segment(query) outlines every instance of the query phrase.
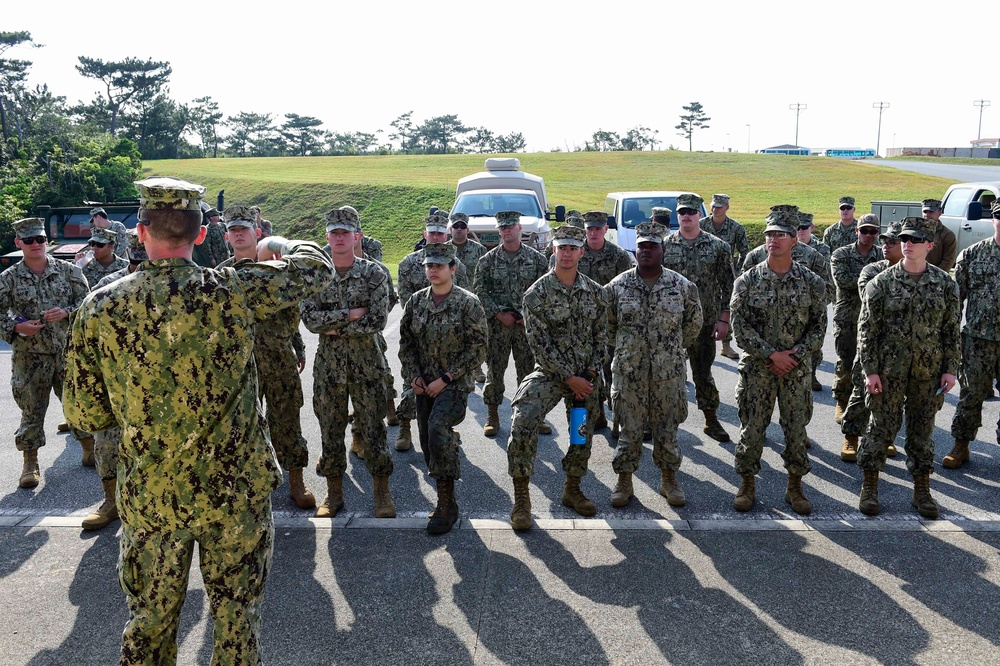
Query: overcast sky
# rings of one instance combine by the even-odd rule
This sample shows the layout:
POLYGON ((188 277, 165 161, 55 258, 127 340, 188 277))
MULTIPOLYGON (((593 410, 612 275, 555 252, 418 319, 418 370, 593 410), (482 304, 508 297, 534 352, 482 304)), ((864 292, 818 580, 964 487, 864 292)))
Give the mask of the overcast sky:
POLYGON ((709 129, 695 132, 694 150, 751 150, 795 141, 796 115, 789 104, 806 104, 799 121, 799 145, 811 147, 875 147, 879 115, 872 103, 889 102, 882 118, 880 146, 967 146, 977 135, 979 112, 974 100, 997 98, 983 112, 982 137, 1000 137, 1000 94, 997 89, 995 4, 984 2, 921 3, 879 0, 827 2, 607 2, 484 2, 429 0, 422 2, 303 2, 295 0, 260 5, 234 2, 152 3, 94 0, 84 3, 11 2, 4 8, 3 30, 28 30, 43 48, 10 50, 7 55, 33 60, 30 83, 44 83, 71 102, 93 99, 101 84, 78 75, 74 67, 80 54, 111 61, 131 57, 169 61, 173 69, 169 95, 180 102, 211 94, 228 116, 240 111, 317 116, 330 131, 386 131, 394 118, 412 109, 415 120, 454 113, 468 126, 484 126, 498 133, 522 132, 531 152, 580 147, 597 128, 623 133, 639 125, 657 130, 661 146, 688 147, 674 128, 685 104, 699 100, 711 118, 709 129))

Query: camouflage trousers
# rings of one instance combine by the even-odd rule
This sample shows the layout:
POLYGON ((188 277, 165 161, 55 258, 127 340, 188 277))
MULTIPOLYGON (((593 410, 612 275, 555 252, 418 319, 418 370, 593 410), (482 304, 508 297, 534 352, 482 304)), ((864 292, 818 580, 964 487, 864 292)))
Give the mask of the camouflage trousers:
POLYGON ((600 388, 601 392, 600 399, 602 404, 601 408, 603 411, 603 402, 607 401, 611 408, 612 399, 609 387, 611 387, 613 378, 612 367, 612 361, 614 357, 615 347, 608 345, 606 349, 607 354, 605 363, 603 367, 603 381, 600 388))
POLYGON ((117 479, 118 455, 122 434, 120 427, 114 427, 104 431, 95 433, 95 450, 94 448, 96 470, 102 481, 117 479))
POLYGON ((265 414, 273 447, 282 457, 282 465, 287 469, 304 469, 308 463, 308 444, 302 433, 300 411, 304 403, 303 391, 295 353, 291 340, 269 339, 263 345, 259 338, 254 349, 260 387, 266 406, 265 414))
POLYGON ((198 544, 200 569, 213 617, 213 664, 256 666, 261 663, 261 611, 266 580, 270 569, 274 533, 269 499, 258 510, 235 516, 225 522, 197 528, 164 531, 138 529, 123 523, 118 568, 120 585, 125 594, 130 616, 122 637, 120 665, 175 664, 177 657, 176 642, 181 610, 186 594, 194 546, 198 544))
POLYGON ((940 384, 939 380, 911 380, 905 377, 888 377, 882 375, 882 392, 876 395, 868 394, 866 400, 871 413, 868 430, 861 441, 858 453, 858 465, 864 470, 885 470, 886 456, 886 446, 893 441, 901 426, 904 414, 906 419, 906 440, 905 444, 907 470, 913 475, 932 473, 935 449, 932 437, 935 415, 944 404, 944 395, 935 395, 940 384))
MULTIPOLYGON (((11 386, 14 399, 21 412, 20 424, 15 433, 14 439, 17 450, 22 451, 36 450, 45 445, 44 421, 51 394, 55 392, 57 399, 61 400, 65 375, 65 356, 61 354, 15 353, 12 358, 11 386)), ((73 428, 72 433, 78 440, 88 435, 73 428)))
POLYGON ((762 361, 751 363, 741 367, 736 391, 736 396, 741 427, 738 443, 735 450, 735 469, 740 476, 756 475, 759 471, 766 429, 770 425, 776 399, 779 407, 779 423, 784 433, 785 447, 781 454, 788 474, 803 476, 809 473, 811 466, 806 450, 807 437, 806 426, 811 419, 813 408, 811 385, 811 369, 805 359, 801 365, 783 377, 778 377, 770 372, 762 361))
POLYGON ((505 391, 504 378, 511 354, 514 358, 518 385, 520 386, 526 376, 531 373, 534 365, 533 355, 528 345, 524 326, 517 324, 507 328, 494 317, 488 320, 487 363, 487 377, 483 392, 483 402, 487 405, 498 405, 502 403, 505 391))
MULTIPOLYGON (((508 471, 511 477, 532 477, 538 446, 538 427, 560 400, 564 401, 567 412, 567 422, 573 401, 573 394, 563 381, 553 379, 539 370, 528 375, 519 386, 512 402, 513 412, 511 431, 508 447, 508 471)), ((586 436, 585 445, 568 444, 568 451, 562 459, 562 468, 568 476, 581 477, 586 474, 591 450, 594 425, 602 408, 599 402, 600 388, 595 385, 594 389, 584 402, 587 410, 586 436)))
POLYGON ((364 442, 366 452, 365 463, 372 476, 390 476, 393 470, 393 462, 388 449, 384 419, 386 402, 384 383, 378 379, 353 374, 345 376, 335 372, 333 366, 321 362, 318 356, 314 367, 314 386, 313 407, 320 424, 322 439, 322 454, 315 469, 318 475, 326 477, 343 475, 348 467, 344 437, 347 424, 347 403, 349 397, 354 408, 354 425, 364 442))
POLYGON ((428 471, 432 478, 440 480, 456 480, 460 478, 459 441, 452 429, 463 421, 466 414, 468 395, 465 391, 447 388, 434 398, 424 395, 415 395, 416 415, 420 444, 428 471))
POLYGON ((853 366, 851 375, 852 383, 852 389, 843 418, 841 431, 844 435, 863 436, 867 430, 870 413, 866 400, 865 377, 861 364, 856 360, 853 366))
POLYGON ((720 404, 720 396, 712 375, 712 366, 716 357, 716 342, 712 336, 715 325, 714 321, 712 324, 703 327, 693 345, 687 348, 687 352, 692 373, 692 379, 695 386, 697 406, 699 410, 717 410, 720 404))
POLYGON ((620 423, 621 433, 612 461, 613 470, 617 473, 634 473, 638 470, 643 450, 642 439, 644 424, 649 424, 653 437, 653 461, 657 468, 678 470, 681 464, 682 456, 677 439, 678 425, 687 418, 688 412, 685 378, 681 376, 670 381, 660 382, 639 382, 619 388, 613 385, 611 392, 614 412, 620 423))
POLYGON ((994 382, 1000 375, 1000 342, 973 337, 962 333, 962 360, 959 372, 960 394, 955 416, 951 428, 952 436, 956 439, 971 441, 975 439, 982 424, 982 407, 984 400, 992 395, 994 382))
POLYGON ((380 331, 376 335, 379 346, 382 352, 383 370, 383 375, 386 394, 386 401, 397 398, 397 392, 395 388, 394 379, 386 354, 388 350, 388 345, 383 335, 380 331))
POLYGON ((849 400, 852 389, 852 380, 851 375, 857 354, 857 327, 856 323, 852 326, 834 325, 834 340, 837 357, 834 381, 832 391, 833 397, 839 402, 845 402, 849 400))

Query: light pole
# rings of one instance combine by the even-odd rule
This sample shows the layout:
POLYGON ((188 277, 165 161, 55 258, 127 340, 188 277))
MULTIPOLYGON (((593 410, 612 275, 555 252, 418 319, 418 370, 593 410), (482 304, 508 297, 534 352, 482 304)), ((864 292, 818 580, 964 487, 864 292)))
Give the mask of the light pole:
POLYGON ((973 102, 974 106, 979 107, 979 128, 977 134, 977 140, 981 138, 981 127, 983 108, 991 105, 989 100, 980 99, 973 102))
POLYGON ((872 107, 879 110, 878 130, 877 139, 876 152, 876 156, 879 156, 880 138, 881 122, 882 114, 883 110, 890 107, 890 103, 881 101, 873 103, 872 107))
POLYGON ((747 130, 747 151, 748 155, 751 151, 750 146, 750 134, 751 126, 750 124, 746 124, 747 130))
POLYGON ((789 109, 796 111, 796 119, 795 142, 795 146, 798 147, 799 120, 799 116, 802 111, 807 109, 807 105, 800 103, 789 104, 789 109))
POLYGON ((728 152, 732 152, 732 146, 731 142, 730 133, 726 133, 727 139, 727 148, 728 152))

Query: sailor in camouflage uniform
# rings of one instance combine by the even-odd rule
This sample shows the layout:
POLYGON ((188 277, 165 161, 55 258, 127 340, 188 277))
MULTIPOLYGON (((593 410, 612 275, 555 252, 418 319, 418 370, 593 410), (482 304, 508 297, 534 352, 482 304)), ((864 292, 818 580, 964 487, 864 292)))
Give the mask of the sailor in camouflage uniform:
MULTIPOLYGON (((288 469, 290 496, 299 509, 315 508, 315 498, 304 482, 303 469, 308 463, 308 447, 301 428, 300 413, 304 400, 300 376, 305 364, 305 351, 299 328, 300 317, 297 306, 280 310, 258 327, 253 351, 261 397, 266 403, 266 417, 272 444, 284 468, 288 469)), ((257 247, 260 231, 256 227, 255 217, 246 205, 235 205, 227 208, 223 213, 226 229, 225 240, 233 246, 235 255, 217 265, 219 269, 233 266, 241 268, 258 260, 257 247)))
MULTIPOLYGON (((831 266, 837 290, 833 311, 833 327, 834 341, 837 354, 833 392, 836 403, 835 421, 841 424, 853 387, 851 376, 857 352, 857 325, 861 307, 861 296, 858 289, 858 280, 864 266, 884 260, 882 252, 874 243, 880 232, 880 220, 875 214, 865 214, 858 224, 858 238, 855 242, 837 249, 832 255, 831 266)), ((853 463, 857 458, 857 440, 845 437, 841 451, 841 459, 853 463)))
MULTIPOLYGON (((514 211, 500 211, 495 215, 502 243, 483 255, 477 268, 473 289, 484 308, 489 330, 487 349, 487 379, 483 392, 483 401, 489 410, 483 433, 488 437, 496 436, 499 428, 498 408, 504 397, 504 375, 512 354, 519 386, 531 371, 534 361, 525 332, 525 322, 522 310, 523 295, 530 286, 547 272, 547 264, 543 255, 521 242, 520 212, 514 211)), ((551 427, 541 421, 539 427, 542 434, 551 433, 551 427)))
MULTIPOLYGON (((474 282, 476 269, 480 260, 487 252, 487 248, 469 237, 468 216, 464 213, 452 213, 449 217, 449 228, 452 243, 456 248, 456 259, 465 266, 469 273, 470 290, 474 282)), ((486 379, 483 369, 479 368, 475 373, 474 378, 476 382, 483 383, 486 379)))
MULTIPOLYGON (((798 211, 799 224, 797 234, 799 242, 815 250, 823 259, 825 264, 823 272, 818 274, 826 279, 828 300, 832 299, 836 292, 836 288, 833 278, 830 265, 831 253, 829 247, 813 234, 814 228, 814 214, 798 211)), ((823 387, 819 381, 816 373, 823 360, 822 347, 813 353, 813 362, 812 366, 813 374, 811 382, 813 391, 821 391, 823 387)), ((818 265, 813 270, 817 273, 818 265)))
POLYGON ((458 507, 455 498, 455 481, 460 478, 459 439, 453 429, 465 419, 468 396, 474 389, 474 374, 485 359, 487 328, 485 314, 475 294, 453 285, 453 275, 456 269, 455 246, 445 243, 429 243, 423 248, 426 273, 430 286, 413 294, 406 304, 400 323, 399 357, 403 376, 408 378, 415 395, 418 431, 425 461, 430 475, 436 481, 438 501, 427 527, 428 533, 439 534, 449 531, 458 518, 458 507))
MULTIPOLYGON (((430 286, 422 263, 424 254, 421 248, 405 256, 400 262, 397 269, 399 300, 404 306, 414 292, 430 286)), ((403 377, 403 386, 402 397, 396 412, 399 422, 399 432, 395 445, 397 451, 407 451, 412 445, 411 420, 415 418, 415 404, 413 391, 408 382, 407 378, 403 377)), ((425 229, 422 239, 427 243, 447 243, 449 222, 447 212, 438 210, 425 218, 425 229)), ((454 278, 454 284, 464 289, 471 289, 471 276, 461 261, 456 260, 457 266, 454 278)))
POLYGON ((734 278, 731 247, 726 242, 701 229, 699 225, 699 214, 704 200, 694 194, 679 194, 677 198, 679 230, 666 236, 663 264, 697 285, 702 305, 703 327, 695 343, 687 349, 698 407, 705 415, 704 432, 719 442, 727 442, 731 439, 717 418, 717 411, 720 404, 719 394, 712 376, 712 368, 716 353, 716 341, 724 339, 729 329, 729 304, 734 278))
POLYGON ((328 496, 316 513, 316 517, 333 517, 344 506, 342 483, 347 464, 344 436, 347 423, 347 402, 349 396, 355 408, 354 420, 364 444, 364 461, 373 479, 376 518, 395 517, 395 509, 387 482, 393 470, 393 462, 388 450, 383 415, 386 402, 383 377, 383 353, 377 335, 386 325, 389 302, 388 280, 378 264, 355 256, 354 246, 357 239, 358 215, 342 208, 332 210, 326 214, 327 239, 335 268, 334 280, 322 292, 302 301, 299 306, 301 318, 307 329, 320 335, 313 372, 314 382, 313 406, 321 428, 323 452, 317 465, 317 473, 327 478, 328 496))
POLYGON ((955 265, 958 253, 958 244, 956 234, 939 220, 943 214, 942 201, 935 199, 923 199, 922 204, 922 216, 926 219, 933 220, 935 224, 934 239, 933 238, 934 248, 928 253, 927 262, 940 268, 946 272, 950 272, 955 265))
POLYGON ((636 226, 637 267, 614 278, 605 288, 609 303, 609 339, 615 352, 612 365, 613 381, 610 392, 616 417, 621 419, 622 431, 613 459, 613 469, 620 476, 610 499, 613 507, 624 507, 633 495, 633 476, 641 460, 643 423, 650 423, 653 437, 653 462, 661 471, 660 492, 672 506, 684 506, 685 496, 676 477, 682 458, 676 435, 678 426, 687 416, 687 400, 685 362, 687 348, 693 344, 702 327, 701 307, 697 287, 681 275, 662 267, 663 241, 667 228, 652 222, 643 222, 636 226))
MULTIPOLYGON (((699 224, 701 229, 719 238, 728 243, 733 253, 733 262, 734 272, 738 273, 746 255, 750 249, 746 230, 739 222, 728 216, 731 197, 726 194, 713 194, 711 208, 711 214, 700 219, 699 224)), ((739 359, 739 354, 731 348, 732 334, 731 328, 726 334, 722 341, 721 355, 731 359, 739 359)))
POLYGON ((767 259, 746 271, 736 280, 731 304, 734 334, 744 353, 740 362, 736 395, 742 427, 735 453, 735 468, 743 481, 733 503, 737 511, 750 511, 755 498, 755 477, 759 470, 765 435, 777 400, 785 443, 782 457, 789 475, 785 499, 796 513, 808 515, 812 506, 802 491, 801 480, 811 469, 806 449, 807 442, 806 427, 812 416, 813 400, 810 384, 812 353, 822 344, 827 324, 825 284, 822 278, 792 259, 791 252, 798 242, 796 235, 799 217, 790 205, 773 208, 765 228, 767 259))
MULTIPOLYGON (((35 488, 40 479, 37 454, 39 448, 45 445, 44 420, 52 391, 62 400, 65 374, 65 348, 72 316, 88 292, 87 282, 79 268, 71 263, 48 256, 43 218, 25 218, 13 223, 14 245, 24 253, 24 260, 0 272, 0 337, 12 347, 11 387, 14 399, 21 412, 20 424, 14 435, 16 449, 23 452, 23 468, 18 482, 21 488, 35 488)), ((83 447, 83 463, 92 467, 94 440, 88 435, 77 430, 76 435, 83 447)))
POLYGON ((215 208, 210 208, 204 215, 207 222, 207 233, 204 243, 212 266, 218 267, 223 262, 230 258, 231 255, 229 246, 226 240, 226 230, 220 222, 220 212, 215 208))
POLYGON ((599 387, 607 342, 608 315, 606 294, 598 284, 578 271, 577 266, 584 251, 585 231, 572 226, 564 225, 554 231, 556 267, 529 287, 523 298, 526 337, 535 361, 534 371, 521 382, 512 402, 513 414, 510 438, 508 442, 508 472, 513 479, 515 500, 510 519, 513 529, 528 529, 532 526, 529 484, 537 454, 538 428, 548 412, 562 400, 567 407, 567 417, 574 401, 583 401, 586 408, 585 441, 583 445, 570 444, 561 464, 566 475, 562 503, 584 516, 595 516, 596 506, 581 492, 580 481, 587 471, 595 422, 601 408, 599 387))
POLYGON ((126 227, 122 222, 115 220, 110 220, 105 210, 101 207, 96 207, 90 210, 91 234, 100 229, 107 230, 115 236, 115 254, 120 257, 124 258, 126 253, 125 247, 127 243, 126 238, 126 227))
POLYGON ((993 383, 1000 375, 1000 286, 1000 202, 994 202, 992 209, 994 236, 966 248, 958 257, 955 274, 961 300, 966 304, 965 323, 962 332, 962 361, 959 373, 961 388, 959 401, 951 428, 951 433, 955 441, 952 450, 943 458, 942 465, 951 469, 958 468, 969 459, 969 442, 975 439, 982 422, 981 416, 983 400, 992 395, 993 383))
POLYGON ((857 220, 855 218, 855 197, 845 196, 839 199, 839 221, 827 227, 823 235, 823 242, 830 248, 831 254, 841 247, 849 245, 858 240, 857 220))
POLYGON ((198 267, 191 259, 194 242, 205 237, 199 203, 205 188, 172 178, 152 178, 135 183, 140 193, 139 234, 151 258, 131 276, 90 294, 74 319, 67 361, 66 401, 69 424, 94 432, 121 424, 123 460, 118 472, 118 504, 123 523, 118 571, 130 614, 122 639, 121 664, 175 663, 177 634, 195 543, 214 621, 213 663, 260 664, 261 606, 272 553, 273 535, 270 495, 282 478, 257 407, 256 375, 252 359, 255 327, 275 312, 324 287, 331 278, 331 264, 314 243, 271 238, 269 251, 282 254, 282 260, 220 271, 198 267))
POLYGON ((929 483, 934 461, 934 443, 932 437, 935 415, 943 404, 944 396, 955 384, 960 358, 960 329, 961 309, 958 286, 947 273, 925 261, 933 245, 934 221, 916 217, 905 217, 902 222, 901 237, 903 260, 879 274, 866 285, 858 328, 858 355, 865 375, 871 418, 858 455, 858 464, 864 472, 859 508, 866 515, 878 514, 878 476, 885 466, 887 443, 893 441, 905 415, 907 467, 914 479, 914 494, 910 504, 925 518, 937 519, 939 510, 930 493, 929 483))
POLYGON ((87 280, 89 286, 93 287, 106 276, 128 267, 128 261, 116 255, 115 248, 117 236, 108 229, 95 229, 88 244, 94 256, 82 268, 83 275, 87 280))

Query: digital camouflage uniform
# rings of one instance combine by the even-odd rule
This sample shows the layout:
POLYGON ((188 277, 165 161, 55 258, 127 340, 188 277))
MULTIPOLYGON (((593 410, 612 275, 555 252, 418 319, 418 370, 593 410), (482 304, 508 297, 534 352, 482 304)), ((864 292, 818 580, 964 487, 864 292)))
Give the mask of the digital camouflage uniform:
POLYGON ((313 368, 314 386, 313 406, 321 427, 323 453, 317 465, 317 474, 325 477, 342 476, 347 466, 344 434, 347 423, 347 401, 349 396, 354 407, 354 426, 363 438, 366 446, 365 464, 373 477, 391 475, 393 466, 387 445, 384 418, 386 402, 384 375, 384 354, 377 335, 386 325, 389 303, 389 281, 377 262, 355 257, 353 265, 343 274, 335 270, 333 281, 322 292, 300 302, 301 320, 309 331, 320 334, 318 348, 313 368), (368 313, 354 321, 349 321, 349 309, 367 307, 368 313))
MULTIPOLYGON (((293 240, 281 248, 282 260, 235 270, 207 270, 182 257, 147 261, 130 277, 89 295, 73 323, 66 388, 67 418, 71 425, 96 432, 120 423, 123 429, 122 458, 117 481, 117 504, 123 523, 119 576, 131 615, 122 638, 121 664, 175 663, 176 638, 194 545, 198 541, 201 572, 214 617, 213 663, 260 664, 261 607, 273 543, 270 495, 282 478, 258 410, 256 375, 252 358, 255 326, 330 281, 331 266, 315 244, 293 240)), ((144 207, 189 210, 198 205, 202 188, 173 179, 157 178, 138 183, 144 207)))
POLYGON ((609 337, 615 350, 611 391, 614 412, 621 424, 621 433, 613 459, 613 468, 616 473, 633 473, 638 469, 642 451, 643 424, 649 423, 653 436, 653 462, 660 469, 678 469, 683 458, 676 437, 678 425, 687 418, 685 350, 692 345, 702 327, 702 312, 697 287, 678 273, 665 269, 651 289, 635 270, 631 269, 612 280, 605 288, 609 303, 609 337))
POLYGON ((206 237, 203 243, 211 262, 217 267, 231 257, 229 246, 225 238, 226 231, 224 227, 221 223, 208 223, 206 237))
MULTIPOLYGON (((71 263, 46 256, 48 264, 41 276, 36 276, 22 260, 0 273, 0 337, 12 347, 11 387, 14 399, 21 412, 20 425, 13 436, 18 451, 34 451, 45 445, 44 420, 52 391, 62 401, 66 369, 65 350, 73 315, 88 292, 87 282, 79 268, 71 263), (36 335, 28 336, 15 334, 16 318, 35 321, 43 318, 43 312, 53 308, 64 308, 70 316, 60 321, 47 323, 36 335)), ((75 431, 77 438, 85 436, 83 432, 75 431)), ((44 234, 39 225, 38 235, 44 234)))
POLYGON ((429 287, 418 291, 406 302, 400 324, 399 356, 405 385, 417 377, 424 377, 427 384, 448 372, 453 379, 438 396, 416 395, 416 409, 421 448, 431 477, 441 480, 455 480, 460 478, 459 443, 453 429, 465 419, 468 395, 475 388, 474 375, 485 359, 487 334, 485 314, 478 299, 470 291, 453 286, 452 291, 437 305, 429 287))
MULTIPOLYGON (((119 221, 109 219, 107 228, 102 228, 115 236, 115 247, 114 254, 119 257, 125 258, 128 245, 126 233, 127 229, 123 223, 119 221)), ((93 224, 93 219, 95 211, 104 209, 92 209, 91 214, 91 235, 100 228, 93 224)))
POLYGON ((861 296, 858 290, 858 281, 862 270, 865 266, 884 260, 882 250, 873 245, 867 255, 861 255, 855 243, 840 248, 832 253, 831 268, 836 287, 836 298, 833 309, 833 333, 837 358, 833 388, 833 396, 839 403, 847 404, 852 390, 851 374, 857 352, 857 333, 858 319, 861 309, 861 296))
POLYGON ((865 376, 880 375, 882 392, 867 397, 871 415, 867 432, 862 440, 858 455, 858 465, 865 470, 885 470, 886 444, 893 441, 901 426, 905 408, 907 434, 905 447, 907 468, 913 476, 933 473, 934 445, 931 437, 936 413, 944 403, 944 396, 936 394, 943 374, 957 374, 960 357, 960 324, 961 310, 958 287, 947 273, 930 264, 917 283, 907 274, 901 261, 878 275, 866 285, 858 328, 858 356, 865 376))
MULTIPOLYGON (((93 258, 84 265, 82 269, 83 274, 89 285, 92 288, 106 276, 128 267, 129 263, 127 259, 120 256, 116 253, 112 255, 112 261, 106 266, 102 265, 96 258, 93 258)), ((97 229, 92 234, 93 240, 105 243, 116 242, 116 235, 109 230, 97 229)), ((117 243, 114 248, 117 250, 117 243)))
MULTIPOLYGON (((716 228, 711 215, 700 218, 699 224, 702 230, 719 238, 728 244, 733 253, 733 264, 734 274, 738 274, 745 258, 750 249, 746 230, 739 222, 727 216, 720 227, 716 228)), ((733 330, 729 329, 723 339, 724 344, 731 343, 733 330)))
POLYGON ((372 237, 362 235, 361 244, 363 254, 370 258, 371 260, 382 263, 383 259, 383 248, 381 242, 372 237))
POLYGON ((494 316, 501 312, 513 310, 522 314, 522 300, 527 289, 547 272, 547 265, 543 255, 522 243, 517 252, 512 255, 505 251, 502 244, 492 249, 482 257, 476 271, 474 290, 484 309, 488 325, 487 359, 487 379, 483 392, 483 402, 487 405, 498 405, 504 400, 504 377, 510 356, 513 355, 519 385, 532 370, 534 361, 524 328, 521 322, 507 328, 494 316))
POLYGON ((961 388, 959 401, 951 428, 953 438, 973 442, 982 423, 981 416, 983 401, 992 394, 993 384, 1000 375, 1000 250, 994 238, 988 238, 967 248, 959 255, 955 272, 961 302, 965 302, 965 322, 962 332, 962 359, 959 375, 961 388))
POLYGON ((716 356, 716 342, 712 337, 714 328, 722 312, 728 312, 734 277, 731 249, 727 243, 709 233, 702 231, 691 246, 678 232, 670 233, 665 239, 663 265, 687 278, 697 286, 702 306, 703 326, 695 341, 687 350, 696 392, 697 408, 703 411, 716 411, 720 403, 719 394, 712 376, 711 369, 716 356))
POLYGON ((586 399, 586 440, 584 445, 568 444, 568 450, 562 461, 562 468, 568 477, 581 477, 586 474, 594 427, 600 411, 599 390, 606 346, 608 325, 607 298, 601 286, 578 272, 572 288, 568 288, 560 282, 555 272, 549 272, 528 288, 523 299, 526 338, 534 359, 534 370, 520 384, 512 402, 513 414, 510 438, 508 444, 508 471, 511 477, 530 477, 533 473, 538 443, 538 427, 559 401, 564 400, 568 413, 575 398, 565 381, 570 377, 590 375, 595 388, 586 399))
POLYGON ((846 228, 839 219, 837 221, 826 228, 823 234, 823 241, 830 249, 832 255, 837 249, 855 243, 858 237, 857 224, 856 219, 846 228))
POLYGON ((781 454, 788 474, 800 476, 807 474, 811 467, 806 451, 806 426, 811 419, 813 404, 811 385, 811 360, 813 351, 822 344, 827 325, 825 281, 804 266, 794 261, 784 277, 774 273, 764 261, 745 271, 735 282, 731 306, 734 335, 744 352, 739 363, 739 377, 736 392, 741 428, 735 456, 736 471, 741 476, 753 476, 759 472, 766 429, 770 423, 776 398, 778 403, 780 424, 785 438, 785 447, 781 454), (768 358, 773 352, 797 349, 798 365, 781 378, 768 369, 768 358))
POLYGON ((479 243, 474 241, 470 238, 466 243, 460 246, 455 244, 456 252, 456 257, 461 264, 467 269, 469 286, 464 288, 469 290, 474 282, 475 275, 480 259, 488 252, 487 248, 479 243))

